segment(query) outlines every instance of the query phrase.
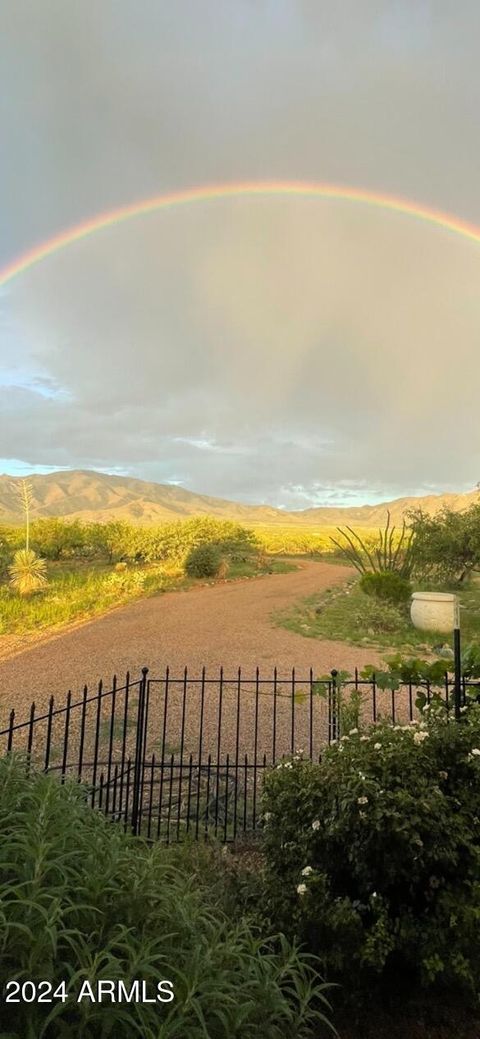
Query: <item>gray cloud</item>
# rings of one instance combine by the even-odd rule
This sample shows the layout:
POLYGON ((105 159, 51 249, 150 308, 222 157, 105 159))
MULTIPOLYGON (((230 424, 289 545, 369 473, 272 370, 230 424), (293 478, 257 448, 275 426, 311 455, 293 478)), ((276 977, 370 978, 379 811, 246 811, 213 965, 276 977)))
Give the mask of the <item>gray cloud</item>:
MULTIPOLYGON (((5 286, 0 295, 0 457, 36 466, 71 466, 123 470, 148 479, 171 480, 205 493, 292 507, 331 501, 368 501, 395 494, 470 488, 480 477, 477 464, 480 307, 480 245, 407 217, 345 203, 286 198, 222 200, 158 213, 106 229, 47 259, 5 286)), ((8 204, 1 246, 4 261, 60 229, 117 204, 197 183, 248 178, 330 180, 408 196, 480 223, 478 173, 480 146, 475 132, 480 90, 476 45, 480 29, 478 4, 464 4, 460 20, 452 2, 348 2, 338 5, 307 0, 219 0, 134 3, 12 0, 2 9, 0 189, 8 204)))

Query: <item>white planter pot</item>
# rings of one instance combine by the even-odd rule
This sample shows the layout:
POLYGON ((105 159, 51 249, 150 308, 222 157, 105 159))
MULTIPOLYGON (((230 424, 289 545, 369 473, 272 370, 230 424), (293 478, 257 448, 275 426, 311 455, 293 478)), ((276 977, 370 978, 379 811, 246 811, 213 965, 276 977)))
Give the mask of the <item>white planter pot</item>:
POLYGON ((413 593, 410 613, 412 622, 415 628, 424 631, 434 631, 447 634, 452 632, 455 627, 459 627, 459 612, 458 597, 450 593, 428 592, 413 593))

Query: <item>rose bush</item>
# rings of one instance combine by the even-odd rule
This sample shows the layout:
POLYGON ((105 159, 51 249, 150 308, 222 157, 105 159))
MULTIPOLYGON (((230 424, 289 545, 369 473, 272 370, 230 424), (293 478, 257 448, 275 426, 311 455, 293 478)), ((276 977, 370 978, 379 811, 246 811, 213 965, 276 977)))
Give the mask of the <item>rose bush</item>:
POLYGON ((428 987, 434 983, 462 986, 476 999, 480 991, 480 706, 468 706, 460 723, 454 723, 440 703, 425 708, 422 721, 403 726, 380 723, 363 730, 355 728, 326 750, 319 765, 296 757, 277 766, 267 775, 264 790, 268 910, 285 932, 303 941, 321 960, 328 978, 338 980, 351 992, 368 992, 374 984, 386 988, 404 983, 428 987))

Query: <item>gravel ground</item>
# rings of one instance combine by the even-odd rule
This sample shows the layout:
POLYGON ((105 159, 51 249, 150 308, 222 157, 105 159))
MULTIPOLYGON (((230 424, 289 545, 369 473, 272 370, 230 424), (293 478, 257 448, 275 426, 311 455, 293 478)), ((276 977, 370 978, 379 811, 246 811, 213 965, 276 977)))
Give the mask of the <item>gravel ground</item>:
MULTIPOLYGON (((62 704, 69 689, 77 700, 86 683, 90 690, 101 678, 109 689, 114 673, 122 685, 127 669, 135 680, 142 666, 149 666, 151 678, 164 676, 167 664, 174 679, 181 677, 187 665, 190 677, 197 679, 203 666, 214 683, 206 689, 204 746, 214 748, 218 726, 218 674, 222 664, 226 678, 236 679, 239 665, 245 678, 254 676, 258 665, 261 677, 271 679, 275 665, 280 677, 288 678, 294 666, 298 676, 307 676, 311 667, 316 677, 334 668, 350 670, 380 660, 372 649, 362 649, 335 642, 312 640, 273 625, 271 613, 350 578, 352 571, 344 566, 303 561, 297 571, 167 593, 123 606, 101 617, 28 645, 28 639, 0 640, 4 655, 0 662, 0 724, 3 729, 12 706, 18 720, 26 720, 32 699, 42 711, 53 694, 56 704, 62 704)), ((224 689, 222 709, 222 754, 235 751, 238 686, 233 682, 224 689)), ((242 681, 240 753, 250 752, 255 712, 255 686, 242 681)), ((169 712, 167 742, 177 751, 181 726, 183 683, 169 685, 169 712)), ((260 698, 258 753, 268 753, 271 746, 272 689, 265 685, 260 698)), ((194 751, 198 728, 200 686, 189 682, 184 749, 194 751)), ((287 684, 279 689, 277 723, 280 743, 291 741, 291 696, 287 684)), ((163 709, 165 682, 151 685, 150 707, 152 723, 158 737, 163 709)), ((297 747, 307 738, 307 707, 298 704, 295 734, 297 747)), ((325 704, 316 698, 315 708, 318 733, 324 725, 325 704)), ((102 721, 103 730, 108 727, 108 719, 102 721)))

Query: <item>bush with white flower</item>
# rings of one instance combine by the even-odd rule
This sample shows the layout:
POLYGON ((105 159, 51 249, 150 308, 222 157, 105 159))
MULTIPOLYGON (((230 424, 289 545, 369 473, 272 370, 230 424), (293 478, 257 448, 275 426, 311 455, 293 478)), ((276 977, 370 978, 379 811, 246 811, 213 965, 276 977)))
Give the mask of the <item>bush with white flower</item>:
POLYGON ((267 896, 270 912, 278 927, 301 941, 319 956, 328 979, 343 982, 350 992, 397 984, 460 986, 480 999, 480 729, 480 705, 469 706, 460 723, 435 705, 418 723, 398 726, 384 722, 357 732, 326 750, 319 764, 304 760, 290 761, 291 768, 272 769, 265 778, 264 810, 272 814, 263 840, 267 862, 267 896))

